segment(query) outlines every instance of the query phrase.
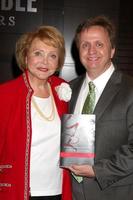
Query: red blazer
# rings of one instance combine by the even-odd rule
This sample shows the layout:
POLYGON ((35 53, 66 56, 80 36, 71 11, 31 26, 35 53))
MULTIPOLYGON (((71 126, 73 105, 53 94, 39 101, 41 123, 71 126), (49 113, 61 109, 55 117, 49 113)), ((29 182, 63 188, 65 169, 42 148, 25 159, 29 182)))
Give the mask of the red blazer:
MULTIPOLYGON (((0 85, 0 200, 29 200, 30 191, 29 184, 30 153, 31 141, 31 136, 32 132, 31 127, 31 114, 30 109, 31 99, 33 91, 29 83, 27 73, 23 74, 16 79, 0 85)), ((59 115, 60 117, 67 112, 68 106, 66 102, 60 100, 55 90, 55 87, 64 81, 58 77, 52 76, 49 80, 59 115)), ((63 179, 63 191, 62 200, 72 200, 71 193, 71 186, 70 179, 68 171, 64 170, 63 173, 64 174, 63 179)))

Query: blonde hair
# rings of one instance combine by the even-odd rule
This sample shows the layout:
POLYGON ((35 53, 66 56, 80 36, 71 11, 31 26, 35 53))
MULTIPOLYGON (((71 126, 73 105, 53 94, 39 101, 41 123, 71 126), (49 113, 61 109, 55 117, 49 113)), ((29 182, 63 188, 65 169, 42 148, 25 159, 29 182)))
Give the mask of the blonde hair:
POLYGON ((65 57, 65 43, 64 38, 60 31, 56 28, 52 26, 39 26, 35 31, 26 33, 21 36, 18 40, 16 44, 16 59, 20 69, 23 71, 25 71, 26 67, 26 59, 27 53, 31 45, 33 40, 36 38, 37 38, 44 42, 48 45, 53 47, 58 48, 59 52, 59 58, 58 69, 59 69, 63 66, 65 57))

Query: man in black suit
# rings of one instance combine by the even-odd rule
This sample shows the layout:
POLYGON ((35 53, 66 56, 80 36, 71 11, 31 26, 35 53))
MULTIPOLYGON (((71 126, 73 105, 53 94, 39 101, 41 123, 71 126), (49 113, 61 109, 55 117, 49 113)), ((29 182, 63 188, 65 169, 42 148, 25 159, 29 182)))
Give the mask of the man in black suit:
POLYGON ((94 166, 86 165, 74 165, 69 168, 74 175, 79 175, 83 177, 83 181, 79 184, 72 174, 72 180, 73 200, 133 200, 133 79, 116 69, 112 61, 115 51, 115 28, 111 21, 106 16, 98 16, 87 20, 78 26, 76 33, 75 39, 79 54, 80 60, 86 70, 86 74, 79 77, 71 81, 71 87, 73 91, 70 106, 70 113, 81 113, 88 91, 88 82, 92 80, 95 85, 95 93, 96 95, 94 111, 93 112, 96 116, 95 154, 96 154, 94 166))

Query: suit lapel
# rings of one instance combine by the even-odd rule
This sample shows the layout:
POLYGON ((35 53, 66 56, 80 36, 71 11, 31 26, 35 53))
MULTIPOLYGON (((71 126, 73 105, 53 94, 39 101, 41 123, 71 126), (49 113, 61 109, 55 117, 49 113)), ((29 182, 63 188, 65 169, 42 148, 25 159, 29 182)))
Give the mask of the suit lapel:
MULTIPOLYGON (((97 121, 102 115, 106 109, 112 101, 114 97, 118 92, 120 88, 122 76, 121 72, 120 72, 116 70, 112 75, 109 80, 96 106, 94 110, 94 114, 96 114, 97 121)), ((70 104, 69 105, 69 112, 72 113, 74 112, 74 110, 79 93, 83 82, 85 77, 85 75, 84 75, 80 77, 79 77, 74 84, 74 90, 73 87, 73 80, 70 84, 72 87, 73 93, 70 104), (76 84, 76 88, 75 86, 76 84)))
POLYGON ((80 92, 81 87, 85 77, 85 75, 80 76, 77 80, 76 78, 76 81, 74 85, 76 85, 76 88, 75 86, 73 90, 73 81, 70 82, 70 86, 72 87, 72 96, 71 101, 69 105, 69 112, 72 113, 73 113, 75 108, 77 99, 80 92))
POLYGON ((112 75, 107 84, 105 87, 105 88, 98 102, 97 103, 96 108, 95 106, 94 114, 96 114, 96 119, 99 120, 99 119, 102 115, 106 109, 112 101, 112 100, 114 97, 118 92, 120 88, 120 86, 122 75, 119 71, 115 71, 112 75))

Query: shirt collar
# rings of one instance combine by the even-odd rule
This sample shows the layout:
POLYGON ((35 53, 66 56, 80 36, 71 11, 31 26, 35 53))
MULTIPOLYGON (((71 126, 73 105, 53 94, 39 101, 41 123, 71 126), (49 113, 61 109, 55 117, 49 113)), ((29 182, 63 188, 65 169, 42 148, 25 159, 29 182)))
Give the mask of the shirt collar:
MULTIPOLYGON (((97 92, 101 93, 103 90, 106 84, 111 76, 115 69, 113 64, 111 63, 110 67, 103 73, 98 77, 97 78, 93 80, 93 82, 95 85, 97 92)), ((86 71, 86 76, 84 84, 84 87, 87 87, 89 82, 92 81, 88 75, 86 71)))

